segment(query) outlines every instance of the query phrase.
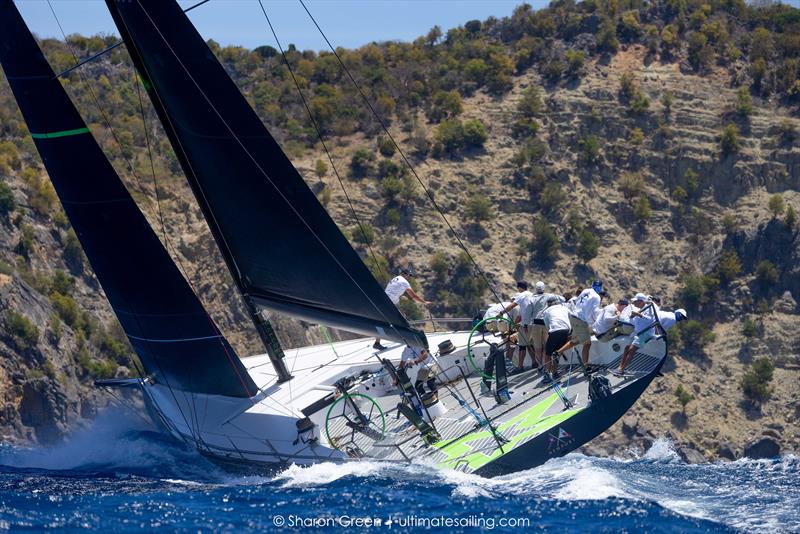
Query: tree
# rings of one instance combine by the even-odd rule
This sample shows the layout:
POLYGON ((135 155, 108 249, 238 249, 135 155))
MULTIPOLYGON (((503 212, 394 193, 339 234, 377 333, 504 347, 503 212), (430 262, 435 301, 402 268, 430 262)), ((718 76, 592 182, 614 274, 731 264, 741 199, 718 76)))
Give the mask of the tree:
POLYGON ((322 159, 317 159, 315 166, 315 173, 318 178, 321 179, 327 174, 328 170, 328 166, 322 159))
POLYGON ((593 165, 599 161, 600 157, 600 143, 597 137, 593 135, 589 135, 581 140, 579 143, 581 147, 581 158, 583 163, 587 166, 593 165))
POLYGON ((747 117, 753 113, 753 107, 752 98, 749 91, 747 87, 741 87, 737 92, 736 112, 742 117, 747 117))
POLYGON ((592 259, 596 257, 598 253, 600 243, 593 231, 588 228, 583 228, 578 235, 577 255, 584 263, 588 263, 592 259))
POLYGON ((479 224, 483 221, 491 219, 491 211, 492 205, 490 200, 485 195, 475 194, 466 202, 465 211, 467 218, 475 222, 474 223, 479 224))
POLYGON ((787 227, 792 228, 797 224, 798 217, 796 212, 793 206, 788 205, 786 210, 786 214, 784 220, 787 227))
POLYGON ((720 147, 723 155, 727 156, 738 151, 740 147, 740 143, 738 135, 740 131, 736 125, 729 123, 723 129, 720 135, 720 147))
POLYGON ((551 262, 557 258, 560 247, 560 243, 554 227, 549 224, 545 218, 538 218, 533 225, 533 237, 530 243, 531 249, 534 252, 536 259, 542 262, 551 262))
POLYGON ((14 211, 16 204, 13 192, 11 188, 4 182, 0 182, 0 215, 6 215, 14 211))
POLYGON ((634 218, 637 223, 642 224, 648 221, 652 217, 652 212, 648 198, 644 195, 640 195, 635 202, 634 206, 633 211, 634 218))
POLYGON ((358 178, 365 177, 372 169, 372 163, 375 159, 375 154, 364 148, 359 148, 354 154, 351 159, 351 170, 353 177, 358 178))
POLYGON ((539 204, 542 211, 547 214, 552 214, 556 213, 560 206, 566 201, 567 195, 562 186, 559 183, 551 182, 546 184, 540 195, 539 204))
POLYGON ((488 138, 488 136, 485 125, 478 119, 470 119, 463 122, 463 135, 464 143, 468 148, 473 147, 482 147, 488 138))
POLYGON ((541 92, 538 86, 532 85, 521 92, 521 97, 517 105, 517 111, 525 117, 533 117, 544 112, 544 105, 541 96, 541 92))
POLYGON ((679 384, 675 390, 674 394, 681 405, 683 414, 686 415, 686 407, 693 399, 694 401, 694 396, 689 393, 683 386, 682 384, 679 384))
POLYGON ((377 141, 377 145, 380 153, 383 157, 389 158, 393 156, 396 150, 395 144, 389 137, 385 136, 379 136, 377 141))
POLYGON ((445 119, 450 119, 462 113, 463 107, 461 97, 457 91, 439 91, 434 95, 430 111, 428 113, 429 119, 434 122, 439 122, 445 119))
POLYGON ((722 252, 716 268, 716 273, 722 285, 726 286, 732 282, 742 271, 742 265, 739 257, 735 251, 731 249, 727 249, 722 252))
POLYGON ((756 281, 761 291, 766 292, 778 281, 779 275, 775 265, 770 260, 764 259, 757 264, 755 272, 756 276, 756 281))
POLYGON ((770 196, 768 203, 768 207, 774 218, 776 218, 783 214, 785 209, 785 203, 782 195, 777 193, 770 196))
POLYGON ((583 69, 585 58, 585 52, 578 50, 568 50, 565 55, 567 63, 567 71, 570 76, 574 77, 579 75, 583 69))
POLYGON ((619 187, 625 198, 633 198, 640 195, 644 192, 645 182, 642 173, 638 172, 629 172, 627 171, 622 173, 618 181, 619 187))
POLYGON ((741 382, 741 386, 745 397, 759 404, 766 402, 772 396, 772 389, 769 384, 772 381, 774 372, 774 365, 768 357, 763 356, 754 360, 752 364, 743 375, 741 382))

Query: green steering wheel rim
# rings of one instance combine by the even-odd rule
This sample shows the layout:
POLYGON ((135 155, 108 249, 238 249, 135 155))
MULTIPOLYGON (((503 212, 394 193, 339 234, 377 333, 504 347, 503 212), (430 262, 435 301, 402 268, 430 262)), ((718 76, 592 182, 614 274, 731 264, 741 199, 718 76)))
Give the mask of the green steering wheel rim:
POLYGON ((340 450, 339 447, 333 444, 329 432, 329 422, 331 413, 337 404, 349 398, 361 397, 366 399, 376 407, 381 418, 382 429, 381 432, 382 436, 385 436, 386 430, 385 414, 375 399, 367 395, 360 393, 345 393, 331 405, 326 415, 325 426, 325 431, 327 440, 330 445, 337 450, 340 450))
POLYGON ((493 375, 488 375, 481 369, 477 365, 474 360, 471 342, 472 338, 476 331, 487 322, 491 321, 504 320, 509 324, 509 331, 513 328, 514 324, 509 318, 501 316, 486 318, 477 323, 472 329, 468 338, 467 351, 467 359, 471 367, 484 379, 492 379, 493 375))

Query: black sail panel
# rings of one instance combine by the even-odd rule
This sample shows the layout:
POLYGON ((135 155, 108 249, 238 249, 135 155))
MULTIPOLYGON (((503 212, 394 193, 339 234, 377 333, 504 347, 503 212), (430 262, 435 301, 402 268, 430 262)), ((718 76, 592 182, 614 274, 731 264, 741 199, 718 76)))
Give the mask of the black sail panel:
POLYGON ((65 212, 108 299, 147 372, 171 387, 193 392, 249 398, 257 392, 257 388, 231 346, 221 334, 149 225, 65 92, 11 0, 0 0, 0 62, 65 212))
POLYGON ((422 333, 410 327, 323 208, 176 2, 161 0, 106 0, 111 12, 151 98, 228 266, 244 295, 260 306, 299 318, 357 332, 416 344, 427 343, 422 333))

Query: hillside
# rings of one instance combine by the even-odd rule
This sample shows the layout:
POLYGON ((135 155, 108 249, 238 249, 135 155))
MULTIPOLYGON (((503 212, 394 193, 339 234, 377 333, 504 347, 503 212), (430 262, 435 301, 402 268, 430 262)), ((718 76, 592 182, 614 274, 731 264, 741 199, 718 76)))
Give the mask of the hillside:
MULTIPOLYGON (((800 450, 799 344, 795 336, 800 288, 798 100, 800 96, 800 10, 779 6, 752 8, 741 2, 557 2, 539 13, 521 5, 510 18, 472 21, 445 34, 437 27, 413 43, 379 43, 340 53, 456 231, 499 291, 511 293, 515 278, 544 279, 553 291, 567 292, 593 278, 602 278, 615 298, 640 290, 660 295, 666 308, 685 307, 693 320, 670 332, 671 356, 665 374, 620 423, 587 448, 591 451, 620 454, 668 434, 694 459, 738 456, 763 434, 786 451, 800 450), (680 386, 692 397, 683 411, 674 391, 680 386)), ((0 348, 0 427, 5 440, 51 442, 90 419, 110 398, 90 388, 92 378, 132 373, 130 351, 63 215, 4 80, 0 84, 0 298, 3 314, 0 348)), ((426 196, 331 54, 288 49, 286 56, 334 159, 328 162, 280 53, 267 45, 252 51, 209 44, 380 281, 400 265, 412 263, 435 316, 473 314, 492 299, 426 196), (367 231, 359 232, 335 171, 339 174, 367 231)), ((121 47, 64 78, 64 84, 149 219, 241 356, 261 350, 201 215, 146 98, 141 108, 131 64, 121 47), (153 155, 153 177, 141 112, 143 108, 153 155)), ((70 36, 68 44, 48 39, 42 45, 56 72, 109 45, 113 38, 70 36)), ((277 329, 287 347, 323 341, 320 329, 280 318, 277 329)), ((406 306, 408 316, 422 317, 421 310, 406 306)))

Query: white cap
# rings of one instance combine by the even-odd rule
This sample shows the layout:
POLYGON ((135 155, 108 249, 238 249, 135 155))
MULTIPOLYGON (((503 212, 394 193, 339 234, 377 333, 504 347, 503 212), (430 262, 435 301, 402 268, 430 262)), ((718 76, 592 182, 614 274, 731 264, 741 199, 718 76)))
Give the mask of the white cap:
POLYGON ((674 311, 677 320, 685 320, 687 317, 686 310, 684 309, 678 309, 674 311))
POLYGON ((648 297, 644 294, 640 292, 639 292, 633 297, 632 301, 642 300, 643 301, 647 301, 648 299, 648 297))
POLYGON ((535 286, 538 293, 543 293, 545 289, 545 284, 543 281, 540 281, 536 282, 535 286))

